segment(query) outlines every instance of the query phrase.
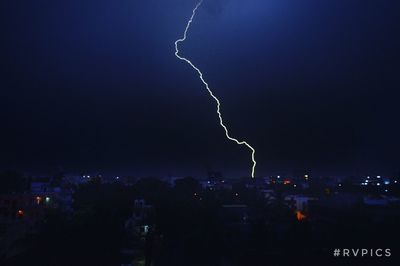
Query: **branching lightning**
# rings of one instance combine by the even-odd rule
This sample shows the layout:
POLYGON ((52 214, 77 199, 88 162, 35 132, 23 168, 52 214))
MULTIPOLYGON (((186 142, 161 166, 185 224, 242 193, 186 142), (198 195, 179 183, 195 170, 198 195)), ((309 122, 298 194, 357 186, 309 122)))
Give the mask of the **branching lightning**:
POLYGON ((192 14, 187 24, 182 38, 177 40, 175 43, 175 54, 177 58, 189 64, 193 69, 197 71, 202 82, 205 86, 210 95, 215 101, 217 105, 217 113, 219 118, 220 126, 224 129, 226 137, 230 140, 235 142, 239 145, 244 145, 248 147, 251 151, 251 157, 253 163, 251 173, 252 178, 254 178, 255 174, 256 161, 255 158, 255 149, 249 144, 245 141, 240 141, 234 138, 229 135, 229 131, 224 123, 221 112, 221 105, 219 100, 213 93, 209 87, 208 83, 203 79, 203 74, 198 67, 197 67, 188 59, 179 55, 179 51, 178 44, 185 41, 187 37, 187 33, 196 14, 197 9, 199 8, 203 1, 204 0, 200 0, 195 7, 192 12, 192 14))

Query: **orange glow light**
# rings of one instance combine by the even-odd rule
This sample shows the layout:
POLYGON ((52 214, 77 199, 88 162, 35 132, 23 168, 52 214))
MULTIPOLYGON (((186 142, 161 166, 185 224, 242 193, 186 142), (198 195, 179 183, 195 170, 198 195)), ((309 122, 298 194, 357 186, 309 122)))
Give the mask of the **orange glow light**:
POLYGON ((298 221, 302 221, 306 219, 306 215, 305 215, 300 211, 296 211, 296 217, 298 221))

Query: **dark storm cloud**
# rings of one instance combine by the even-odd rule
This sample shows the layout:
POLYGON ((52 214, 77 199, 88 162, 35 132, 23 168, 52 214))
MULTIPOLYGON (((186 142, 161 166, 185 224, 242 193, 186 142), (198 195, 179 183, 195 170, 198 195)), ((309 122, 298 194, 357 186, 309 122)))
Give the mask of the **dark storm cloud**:
MULTIPOLYGON (((0 167, 26 169, 62 167, 77 170, 84 169, 119 170, 148 175, 153 173, 190 174, 204 174, 207 169, 215 169, 238 176, 248 174, 251 164, 248 151, 226 140, 216 118, 215 107, 192 69, 175 58, 173 43, 182 33, 196 1, 179 0, 119 1, 2 1, 0 9, 0 27, 3 38, 0 51, 1 65, 0 115, 1 119, 0 167)), ((390 171, 399 165, 400 131, 398 122, 399 68, 398 1, 248 0, 205 0, 191 29, 188 40, 182 47, 182 53, 196 62, 222 102, 224 116, 234 135, 247 140, 257 149, 258 174, 297 169, 313 168, 326 172, 348 172, 353 169, 384 169, 390 171)))
POLYGON ((223 11, 225 6, 231 2, 231 0, 204 0, 203 4, 204 6, 204 10, 206 10, 209 14, 214 15, 220 15, 223 11))

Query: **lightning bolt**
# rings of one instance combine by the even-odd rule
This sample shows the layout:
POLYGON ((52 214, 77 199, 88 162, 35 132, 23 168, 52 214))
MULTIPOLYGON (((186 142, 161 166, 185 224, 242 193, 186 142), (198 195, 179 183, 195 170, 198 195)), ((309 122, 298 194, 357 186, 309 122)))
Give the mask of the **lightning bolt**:
POLYGON ((255 169, 256 165, 255 154, 255 150, 250 144, 245 141, 239 141, 238 139, 234 138, 229 135, 229 131, 224 123, 221 112, 221 105, 220 100, 216 97, 203 77, 203 74, 199 68, 197 67, 188 59, 179 55, 179 50, 178 45, 186 40, 188 31, 192 23, 198 9, 204 0, 200 0, 192 11, 192 15, 188 21, 184 32, 183 37, 175 41, 175 56, 179 59, 189 64, 193 69, 197 71, 201 80, 211 97, 215 100, 217 107, 216 113, 218 114, 220 125, 225 131, 226 138, 237 143, 239 145, 244 145, 251 150, 251 157, 253 165, 252 164, 251 175, 253 179, 255 176, 255 169))

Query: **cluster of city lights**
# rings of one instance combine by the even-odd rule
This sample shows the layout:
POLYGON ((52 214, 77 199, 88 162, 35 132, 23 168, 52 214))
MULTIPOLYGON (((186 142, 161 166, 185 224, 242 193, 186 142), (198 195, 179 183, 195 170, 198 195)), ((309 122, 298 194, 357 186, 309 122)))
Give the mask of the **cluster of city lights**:
POLYGON ((44 198, 45 203, 50 203, 51 199, 51 198, 47 196, 43 198, 44 197, 37 196, 35 199, 37 204, 40 205, 42 202, 44 198))
MULTIPOLYGON (((387 180, 383 180, 383 178, 382 177, 378 175, 374 181, 370 176, 367 176, 365 180, 362 183, 361 181, 361 185, 365 186, 372 185, 380 186, 385 185, 390 185, 391 183, 391 181, 387 180)), ((397 184, 397 180, 393 180, 395 181, 393 183, 397 184)))

